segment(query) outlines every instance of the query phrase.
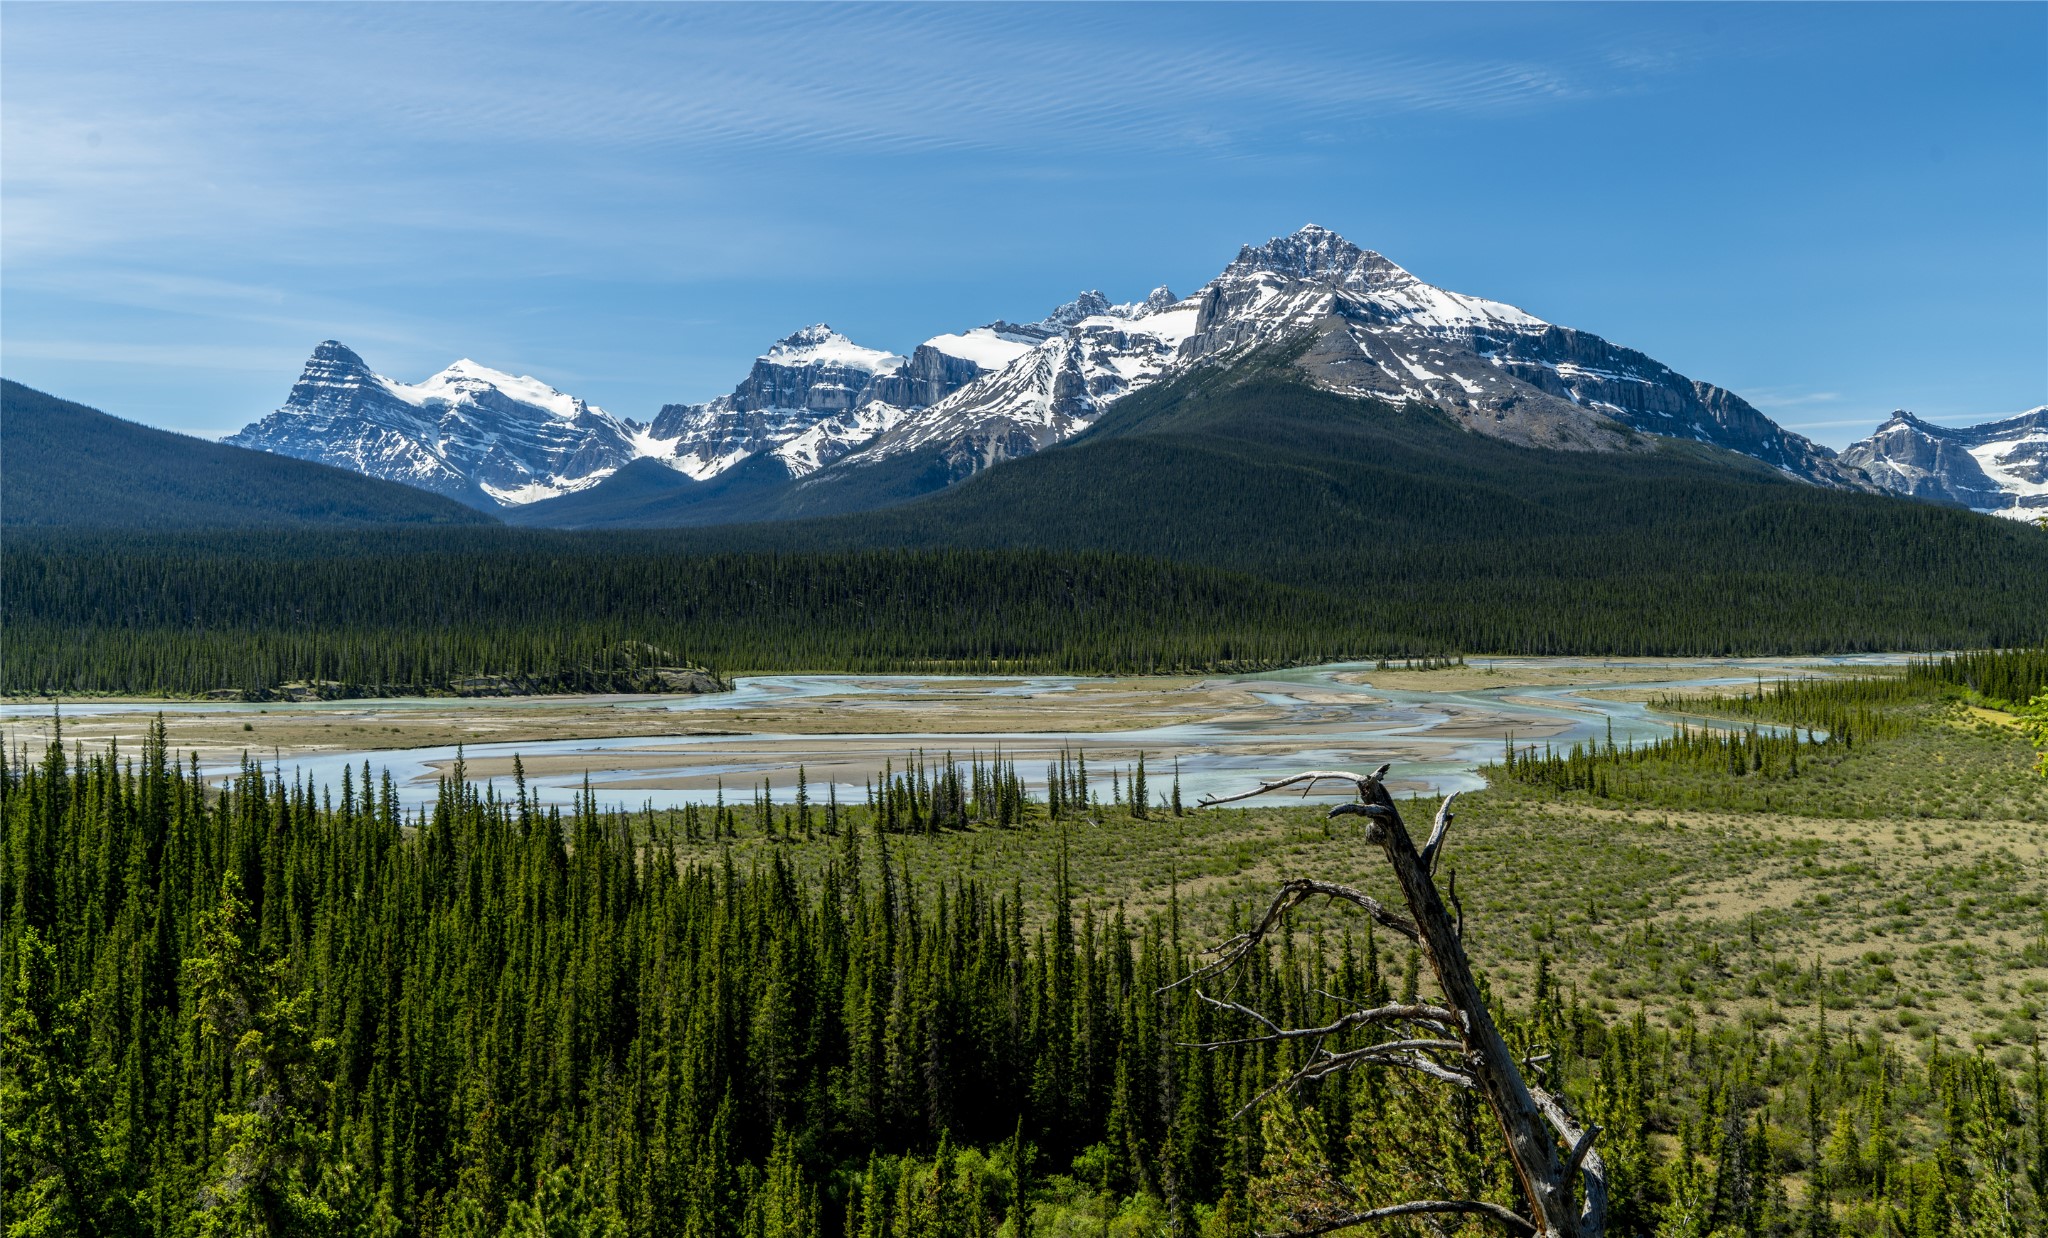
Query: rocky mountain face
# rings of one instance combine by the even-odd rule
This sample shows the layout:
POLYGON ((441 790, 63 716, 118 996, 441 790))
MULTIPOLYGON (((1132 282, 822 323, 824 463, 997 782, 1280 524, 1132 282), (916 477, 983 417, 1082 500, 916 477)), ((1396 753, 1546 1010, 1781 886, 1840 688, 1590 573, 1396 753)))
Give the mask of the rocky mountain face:
POLYGON ((1810 483, 1868 489, 1872 484, 1825 448, 1784 430, 1738 397, 1592 334, 1556 326, 1510 305, 1435 288, 1386 258, 1313 224, 1289 236, 1243 248, 1235 260, 1193 296, 1178 301, 1163 287, 1142 303, 1116 306, 1090 293, 1028 328, 996 323, 1020 339, 1033 330, 1046 338, 1010 364, 893 426, 843 462, 850 469, 923 448, 937 451, 951 480, 1079 434, 1117 399, 1159 380, 1203 366, 1228 366, 1253 355, 1288 349, 1292 364, 1317 384, 1341 393, 1435 406, 1474 432, 1550 449, 1646 450, 1645 434, 1693 439, 1737 451, 1810 483))
POLYGON ((1040 322, 1024 325, 1000 323, 981 329, 1014 341, 1038 338, 999 369, 959 388, 876 437, 848 461, 854 467, 927 448, 937 450, 949 480, 958 480, 1001 461, 1034 452, 1084 430, 1115 400, 1156 380, 1172 366, 1195 319, 1195 309, 1161 287, 1144 302, 1114 306, 1094 291, 1062 306, 1040 322))
POLYGON ((463 359, 419 384, 404 384, 376 374, 350 349, 331 339, 318 345, 282 408, 227 439, 227 443, 347 468, 373 477, 406 483, 481 506, 516 505, 566 494, 595 484, 641 453, 639 427, 531 378, 509 375, 463 359))
POLYGON ((1978 511, 2024 520, 2048 515, 2048 404, 2013 417, 1964 428, 1939 427, 1900 409, 1867 438, 1849 446, 1840 456, 1844 462, 1860 469, 1884 489, 1907 496, 1968 507, 1978 511))
POLYGON ((1156 376, 1170 360, 1180 332, 1160 333, 1167 320, 1156 317, 1176 303, 1163 287, 1142 302, 1114 305, 1098 291, 1087 291, 1032 323, 998 322, 926 340, 905 357, 861 347, 822 323, 793 334, 756 360, 751 376, 731 394, 702 404, 665 406, 650 430, 658 451, 692 478, 706 479, 753 457, 773 457, 792 479, 805 477, 858 452, 874 460, 929 445, 940 447, 955 478, 1072 436, 1111 400, 1156 376), (971 387, 977 394, 970 402, 953 399, 971 387))
POLYGON ((793 476, 800 476, 846 453, 846 444, 865 442, 901 417, 901 409, 878 396, 877 378, 897 375, 907 366, 906 358, 858 345, 823 323, 786 336, 756 360, 747 377, 729 394, 701 404, 668 404, 661 409, 649 429, 650 453, 695 479, 707 479, 757 454, 781 456, 793 476))
POLYGON ((1001 321, 928 339, 905 355, 863 346, 820 323, 776 342, 730 393, 705 402, 664 405, 649 427, 618 419, 530 379, 516 379, 465 361, 414 387, 382 379, 339 343, 322 344, 283 409, 231 439, 491 503, 516 506, 593 486, 633 459, 652 459, 695 481, 744 476, 749 495, 788 486, 791 494, 862 491, 844 476, 885 462, 939 486, 1078 435, 1127 394, 1203 367, 1226 368, 1255 357, 1291 365, 1307 381, 1337 393, 1435 407, 1472 432, 1558 450, 1643 451, 1659 436, 1698 440, 1750 456, 1790 476, 1825 486, 1876 489, 1858 466, 1776 424, 1731 392, 1682 376, 1643 354, 1497 302, 1440 289, 1331 231, 1315 226, 1243 250, 1222 272, 1186 299, 1160 287, 1143 300, 1119 304, 1091 290, 1032 322, 1001 321))
POLYGON ((1194 331, 1182 347, 1182 364, 1219 360, 1292 340, 1311 340, 1294 364, 1332 391, 1435 406, 1475 432, 1556 449, 1631 450, 1643 445, 1631 431, 1706 442, 1754 457, 1790 475, 1819 484, 1867 488, 1868 482, 1836 461, 1831 451, 1784 430, 1731 392, 1686 378, 1648 357, 1588 333, 1550 324, 1518 308, 1429 286, 1382 255, 1362 249, 1328 230, 1313 226, 1244 251, 1195 297, 1201 307, 1194 331))

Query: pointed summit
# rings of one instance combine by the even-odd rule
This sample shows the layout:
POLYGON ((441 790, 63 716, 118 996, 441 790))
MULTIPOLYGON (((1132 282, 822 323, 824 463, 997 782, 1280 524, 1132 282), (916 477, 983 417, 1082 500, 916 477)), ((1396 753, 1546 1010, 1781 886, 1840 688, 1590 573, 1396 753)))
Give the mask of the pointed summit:
POLYGON ((847 338, 837 332, 826 323, 821 322, 800 328, 779 340, 772 347, 796 349, 847 338))
POLYGON ((329 339, 319 343, 314 350, 309 361, 309 365, 316 363, 332 364, 361 369, 367 369, 366 365, 358 354, 337 340, 329 339))
POLYGON ((1074 299, 1055 308, 1042 321, 1047 325, 1070 326, 1086 318, 1108 313, 1112 303, 1098 290, 1083 290, 1074 299))
POLYGON ((1245 245, 1223 275, 1241 275, 1264 271, 1297 280, 1349 288, 1368 289, 1414 280, 1408 272, 1376 252, 1361 248, 1334 231, 1310 223, 1287 237, 1277 237, 1260 246, 1245 245))
POLYGON ((283 407, 225 440, 231 444, 320 462, 430 490, 482 507, 512 506, 594 485, 635 455, 635 427, 535 378, 508 374, 463 358, 420 383, 400 383, 373 372, 358 354, 333 339, 319 343, 283 407))
POLYGON ((319 343, 313 351, 291 391, 286 408, 310 407, 321 391, 339 388, 356 388, 376 384, 379 379, 358 354, 338 341, 330 339, 319 343))

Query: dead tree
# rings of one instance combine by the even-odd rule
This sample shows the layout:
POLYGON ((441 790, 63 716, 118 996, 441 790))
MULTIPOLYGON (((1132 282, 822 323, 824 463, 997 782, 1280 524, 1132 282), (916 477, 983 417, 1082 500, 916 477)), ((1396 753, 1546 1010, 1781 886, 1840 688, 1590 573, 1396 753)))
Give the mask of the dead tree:
POLYGON ((1607 1203, 1604 1166, 1592 1146, 1599 1127, 1575 1120, 1557 1095, 1527 1082, 1487 1008, 1462 946, 1462 915, 1451 880, 1449 908, 1432 875, 1453 817, 1446 797, 1419 852, 1383 781, 1388 765, 1366 776, 1345 771, 1309 771, 1266 783, 1241 794, 1203 799, 1205 808, 1300 785, 1304 793, 1320 780, 1342 780, 1356 786, 1359 801, 1336 805, 1329 816, 1362 815, 1366 840, 1383 848, 1408 908, 1406 919, 1355 888, 1307 878, 1286 882, 1254 925, 1216 948, 1217 960, 1168 987, 1193 985, 1230 969, 1263 943, 1289 909, 1318 896, 1350 904, 1387 929, 1416 943, 1428 960, 1445 1004, 1398 1004, 1347 1012, 1322 1027, 1283 1028, 1253 1009, 1197 991, 1203 1001, 1249 1018, 1264 1029, 1247 1037, 1194 1046, 1204 1048, 1306 1041, 1311 1047, 1305 1064, 1252 1102, 1338 1072, 1367 1065, 1403 1068, 1478 1094, 1496 1118, 1512 1165, 1534 1214, 1528 1218, 1495 1204, 1474 1200, 1421 1200, 1376 1207, 1289 1232, 1299 1236, 1421 1215, 1463 1213, 1491 1217, 1512 1233, 1567 1238, 1601 1238, 1607 1203), (1341 1052, 1325 1047, 1329 1038, 1366 1025, 1396 1029, 1397 1039, 1341 1052), (1582 1193, 1573 1187, 1583 1175, 1582 1193))

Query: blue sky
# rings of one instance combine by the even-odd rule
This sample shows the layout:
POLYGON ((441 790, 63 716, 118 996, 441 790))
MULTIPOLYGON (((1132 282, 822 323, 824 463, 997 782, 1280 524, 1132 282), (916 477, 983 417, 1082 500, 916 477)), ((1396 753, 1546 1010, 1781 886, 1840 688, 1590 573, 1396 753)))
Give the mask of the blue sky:
POLYGON ((383 374, 414 382, 459 356, 542 378, 628 417, 728 390, 775 337, 820 319, 873 346, 894 348, 999 317, 1031 318, 1086 287, 1129 300, 1162 283, 1191 292, 1248 243, 1320 222, 1447 288, 1496 298, 1645 351, 1688 375, 1733 389, 1788 425, 1839 447, 1901 406, 1953 423, 2007 414, 2048 400, 2048 5, 927 7, 414 5, 5 5, 0 57, 0 366, 7 376, 132 419, 213 436, 277 407, 316 342, 341 338, 383 374))

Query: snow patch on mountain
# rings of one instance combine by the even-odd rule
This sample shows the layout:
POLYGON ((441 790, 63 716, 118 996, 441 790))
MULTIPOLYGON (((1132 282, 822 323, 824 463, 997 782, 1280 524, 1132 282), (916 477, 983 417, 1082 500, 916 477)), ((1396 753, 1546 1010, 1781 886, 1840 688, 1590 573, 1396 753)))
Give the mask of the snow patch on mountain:
POLYGON ((906 359, 890 352, 863 347, 821 322, 804 328, 775 343, 761 359, 782 367, 834 366, 866 371, 871 374, 891 372, 901 367, 906 359))
POLYGON ((399 382, 372 371, 354 351, 331 339, 318 345, 283 407, 226 439, 228 443, 346 467, 368 475, 415 485, 483 506, 520 504, 569 493, 595 484, 638 454, 637 439, 643 428, 529 376, 512 375, 464 358, 416 385, 399 382))
POLYGON ((530 376, 517 376, 482 365, 464 357, 419 384, 406 384, 379 377, 386 390, 396 397, 417 407, 425 408, 436 403, 455 404, 480 398, 490 391, 496 391, 517 402, 545 410, 556 417, 572 419, 587 407, 584 402, 530 376))
POLYGON ((1144 301, 1113 305, 1098 292, 1087 292, 1024 329, 1001 323, 1007 338, 1016 338, 1028 330, 1049 332, 1043 341, 1014 355, 1004 366, 904 420, 849 458, 849 466, 873 463, 916 450, 936 447, 953 477, 963 477, 1000 461, 1031 453, 1081 432, 1116 400, 1155 381, 1175 363, 1181 345, 1194 330, 1199 309, 1193 302, 1176 302, 1163 286, 1144 301))
POLYGON ((2048 515, 2048 404, 2017 415, 1968 427, 1943 427, 1899 409, 1870 436, 1845 450, 1841 458, 1861 468, 1884 489, 1906 496, 1956 504, 2003 517, 2026 520, 2048 515))
POLYGON ((996 326, 983 326, 959 333, 942 334, 925 341, 926 345, 948 355, 970 361, 983 370, 992 372, 1002 369, 1043 341, 1044 336, 1026 335, 1014 329, 1001 329, 996 326))
MULTIPOLYGON (((756 360, 748 376, 730 393, 706 402, 663 406, 640 446, 643 452, 695 479, 704 481, 759 455, 776 459, 791 477, 801 477, 836 460, 901 420, 904 410, 890 399, 915 389, 946 384, 952 368, 927 348, 910 357, 862 346, 824 324, 814 324, 779 340, 756 360)), ((970 364, 960 383, 982 372, 970 364)))

